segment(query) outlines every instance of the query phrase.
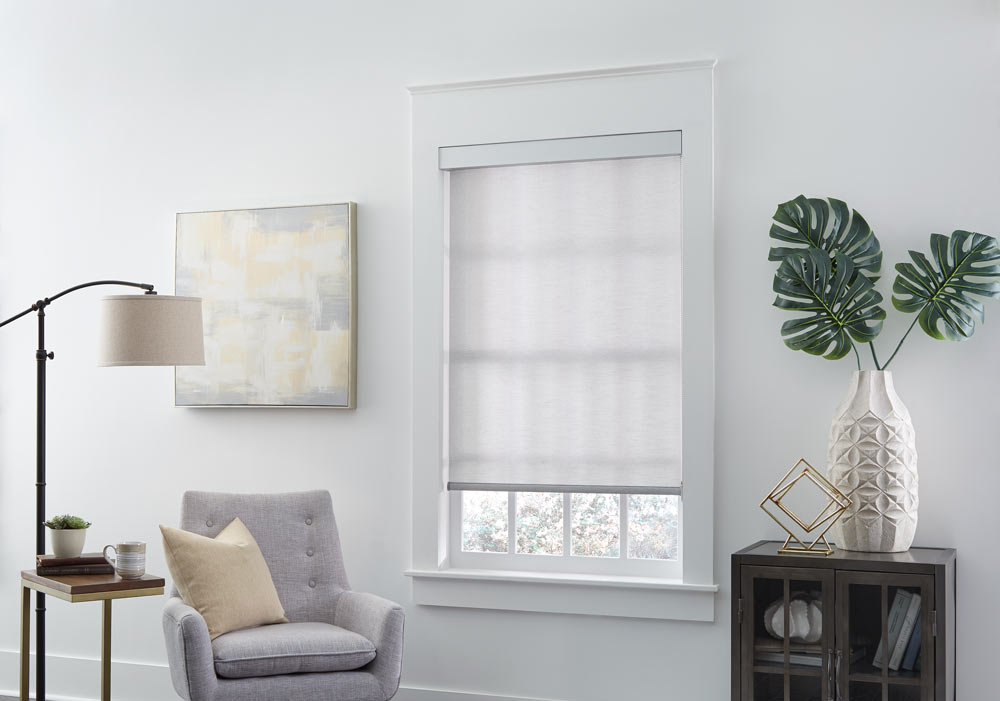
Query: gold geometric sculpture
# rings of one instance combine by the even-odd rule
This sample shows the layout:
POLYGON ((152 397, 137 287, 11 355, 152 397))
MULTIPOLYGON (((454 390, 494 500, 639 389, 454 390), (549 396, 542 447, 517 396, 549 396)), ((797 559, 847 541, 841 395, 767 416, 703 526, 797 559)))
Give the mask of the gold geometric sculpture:
POLYGON ((778 552, 785 554, 806 554, 828 556, 834 552, 824 535, 852 502, 804 459, 800 459, 788 472, 761 503, 760 507, 788 533, 788 537, 778 552), (816 516, 807 522, 796 513, 796 505, 799 511, 816 512, 816 516), (792 520, 786 526, 785 518, 792 520))

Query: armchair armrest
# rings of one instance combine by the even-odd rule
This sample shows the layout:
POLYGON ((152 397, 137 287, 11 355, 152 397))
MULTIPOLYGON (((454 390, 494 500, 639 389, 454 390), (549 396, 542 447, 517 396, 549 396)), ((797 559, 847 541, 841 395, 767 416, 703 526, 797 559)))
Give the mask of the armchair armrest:
POLYGON ((376 657, 368 666, 380 685, 387 700, 393 697, 398 689, 401 673, 404 620, 404 611, 398 604, 372 594, 345 590, 337 599, 334 617, 334 624, 365 637, 375 645, 376 657))
POLYGON ((165 605, 162 622, 171 677, 174 688, 181 697, 189 701, 209 701, 214 698, 218 681, 215 673, 213 652, 207 626, 201 615, 193 608, 187 605, 179 598, 173 596, 165 605))

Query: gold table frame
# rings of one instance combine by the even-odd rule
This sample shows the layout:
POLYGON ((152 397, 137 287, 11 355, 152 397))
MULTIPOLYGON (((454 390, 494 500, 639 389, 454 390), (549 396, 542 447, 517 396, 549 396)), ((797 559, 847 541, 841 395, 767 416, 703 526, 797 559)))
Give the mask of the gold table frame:
POLYGON ((101 690, 100 701, 111 701, 111 658, 112 600, 117 599, 160 595, 164 593, 164 578, 146 575, 136 580, 124 580, 114 575, 80 575, 47 577, 39 575, 33 570, 23 570, 21 574, 21 627, 19 701, 29 701, 30 623, 30 594, 31 590, 72 603, 95 601, 102 601, 101 690))

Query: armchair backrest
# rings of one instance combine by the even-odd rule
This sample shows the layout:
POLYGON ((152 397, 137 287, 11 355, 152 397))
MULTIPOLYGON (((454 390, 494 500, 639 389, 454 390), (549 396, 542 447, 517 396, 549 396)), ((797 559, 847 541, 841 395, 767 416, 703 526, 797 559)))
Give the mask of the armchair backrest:
POLYGON ((183 495, 180 527, 185 530, 213 538, 237 516, 241 519, 255 538, 267 563, 287 618, 292 622, 333 622, 335 601, 341 592, 350 588, 343 562, 340 542, 329 491, 314 491, 271 494, 247 494, 189 491, 183 495))

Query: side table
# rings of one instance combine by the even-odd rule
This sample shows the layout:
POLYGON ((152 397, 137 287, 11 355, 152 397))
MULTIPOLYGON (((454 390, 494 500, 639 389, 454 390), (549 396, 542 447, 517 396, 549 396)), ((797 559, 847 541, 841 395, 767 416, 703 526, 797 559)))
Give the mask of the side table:
POLYGON ((139 579, 122 579, 115 574, 95 575, 41 576, 33 570, 23 570, 21 574, 21 636, 20 659, 20 701, 29 701, 29 687, 30 589, 69 602, 102 601, 101 701, 111 701, 111 626, 112 600, 117 599, 160 595, 164 593, 165 582, 163 578, 148 574, 139 579))

